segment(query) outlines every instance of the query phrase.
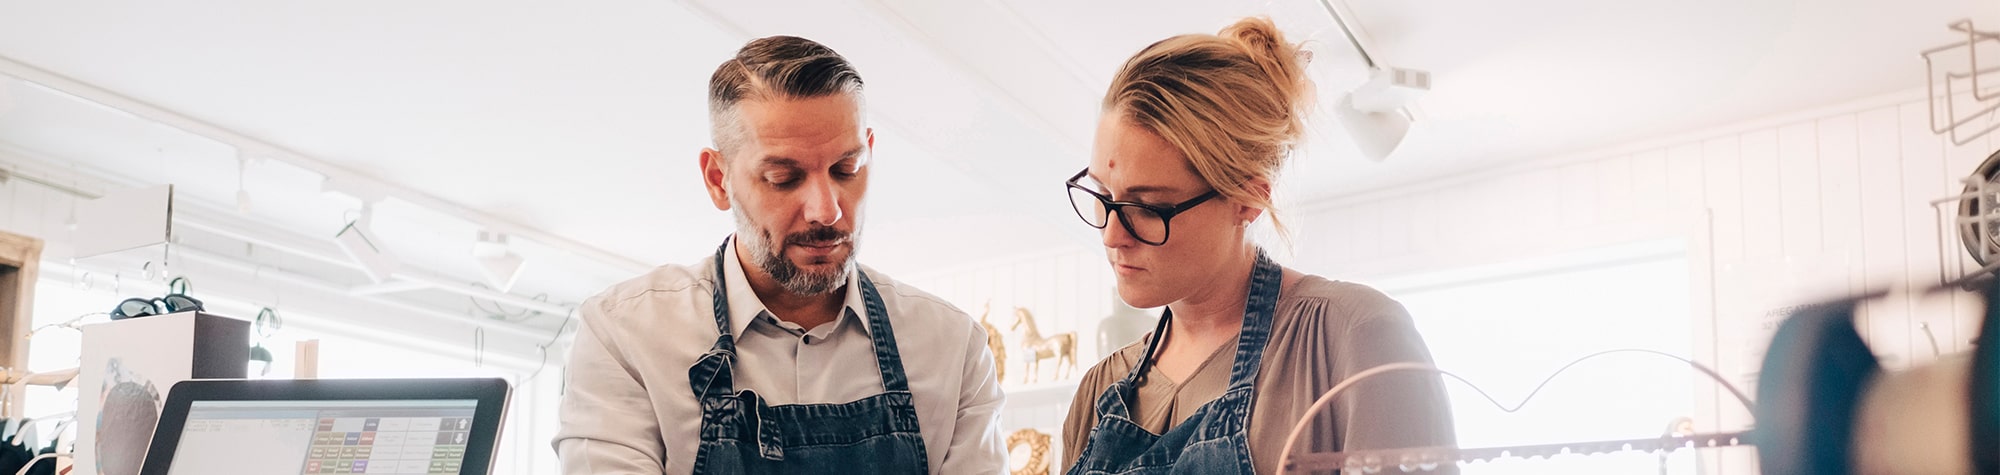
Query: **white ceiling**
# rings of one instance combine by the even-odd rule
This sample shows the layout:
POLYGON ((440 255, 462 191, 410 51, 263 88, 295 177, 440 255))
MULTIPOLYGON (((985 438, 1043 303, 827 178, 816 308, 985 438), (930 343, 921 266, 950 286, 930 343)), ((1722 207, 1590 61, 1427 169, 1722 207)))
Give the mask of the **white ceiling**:
MULTIPOLYGON (((964 262, 1092 244, 1094 238, 1069 213, 1057 183, 1085 163, 1099 94, 1127 54, 1174 33, 1212 32, 1239 15, 1266 14, 1317 52, 1313 70, 1323 98, 1335 98, 1364 77, 1359 61, 1315 1, 1055 0, 605 1, 585 4, 510 0, 287 2, 138 2, 0 0, 0 55, 496 217, 648 263, 689 262, 730 230, 728 215, 709 206, 694 174, 696 151, 706 143, 704 85, 710 71, 748 37, 791 33, 826 42, 855 61, 867 79, 880 168, 869 199, 866 262, 903 275, 938 271, 964 262)), ((1963 17, 1994 19, 1998 6, 1965 0, 1423 1, 1352 0, 1348 4, 1379 62, 1433 72, 1434 90, 1421 101, 1420 123, 1401 151, 1382 164, 1361 159, 1328 115, 1317 121, 1314 142, 1286 180, 1293 197, 1319 199, 1922 86, 1916 51, 1951 40, 1944 24, 1963 17)), ((14 106, 0 108, 0 144, 138 181, 174 182, 196 200, 227 209, 234 198, 237 159, 231 146, 85 105, 42 89, 2 81, 14 106)), ((259 206, 248 218, 307 236, 330 236, 354 204, 317 194, 318 176, 287 164, 253 165, 245 178, 259 206)), ((381 210, 384 240, 413 263, 469 279, 477 274, 466 251, 478 222, 391 202, 381 210)), ((577 299, 625 274, 624 270, 516 240, 532 264, 522 288, 577 299)))

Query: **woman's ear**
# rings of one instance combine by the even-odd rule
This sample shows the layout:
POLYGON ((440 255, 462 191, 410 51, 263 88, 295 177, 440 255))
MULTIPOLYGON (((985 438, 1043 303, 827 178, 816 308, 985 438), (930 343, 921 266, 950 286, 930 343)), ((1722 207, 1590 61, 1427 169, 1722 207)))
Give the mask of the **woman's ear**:
MULTIPOLYGON (((1272 188, 1268 179, 1255 178, 1246 183, 1246 190, 1254 196, 1262 199, 1265 203, 1269 203, 1272 198, 1271 192, 1272 188)), ((1248 205, 1241 205, 1239 211, 1239 225, 1246 226, 1255 221, 1265 212, 1264 208, 1248 205)))

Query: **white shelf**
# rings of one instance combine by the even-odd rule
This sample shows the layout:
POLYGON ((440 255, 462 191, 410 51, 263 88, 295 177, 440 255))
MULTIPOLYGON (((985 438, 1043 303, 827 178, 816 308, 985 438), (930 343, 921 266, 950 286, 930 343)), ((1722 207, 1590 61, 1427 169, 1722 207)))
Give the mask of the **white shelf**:
POLYGON ((1007 402, 1008 408, 1032 406, 1061 405, 1065 407, 1072 400, 1079 385, 1079 381, 1066 381, 1048 382, 1028 384, 1003 384, 1002 390, 1007 396, 1007 402))

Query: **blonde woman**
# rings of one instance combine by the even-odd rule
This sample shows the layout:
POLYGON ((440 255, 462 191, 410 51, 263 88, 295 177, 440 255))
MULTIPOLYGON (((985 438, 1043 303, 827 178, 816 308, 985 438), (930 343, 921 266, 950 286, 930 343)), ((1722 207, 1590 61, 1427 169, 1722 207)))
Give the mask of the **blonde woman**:
MULTIPOLYGON (((1272 263, 1247 234, 1251 224, 1270 215, 1272 191, 1284 162, 1305 131, 1302 116, 1310 107, 1311 90, 1300 55, 1268 19, 1250 17, 1211 35, 1181 35, 1158 42, 1137 53, 1122 66, 1104 99, 1091 162, 1066 184, 1078 216, 1101 232, 1120 295, 1135 307, 1168 307, 1155 332, 1097 363, 1084 377, 1064 427, 1065 472, 1071 474, 1180 473, 1275 473, 1285 437, 1317 397, 1347 376, 1387 362, 1431 363, 1430 353, 1402 305, 1371 288, 1298 272, 1272 263)), ((1362 383, 1313 420, 1299 447, 1314 451, 1454 445, 1453 425, 1440 379, 1432 374, 1392 373, 1362 383)))

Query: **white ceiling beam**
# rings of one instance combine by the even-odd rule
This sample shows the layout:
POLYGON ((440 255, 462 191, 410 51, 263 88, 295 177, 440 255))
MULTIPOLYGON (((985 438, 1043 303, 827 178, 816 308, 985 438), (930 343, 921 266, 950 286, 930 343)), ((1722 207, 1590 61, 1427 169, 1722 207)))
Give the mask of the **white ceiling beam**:
POLYGON ((344 183, 365 183, 385 191, 389 196, 438 213, 459 217, 487 229, 531 240, 635 274, 644 272, 654 267, 642 261, 514 222, 426 193, 391 183, 243 134, 6 57, 0 55, 0 73, 28 81, 114 109, 251 152, 254 156, 281 161, 321 175, 327 179, 344 183))
MULTIPOLYGON (((175 209, 174 226, 211 233, 226 238, 245 242, 260 247, 313 260, 325 264, 358 271, 362 268, 359 264, 342 256, 333 243, 287 232, 258 230, 254 224, 225 212, 218 212, 219 207, 202 205, 196 200, 183 198, 175 209)), ((397 273, 397 277, 444 291, 552 315, 567 315, 571 309, 565 306, 473 285, 461 279, 456 279, 437 272, 415 267, 405 267, 397 273)), ((99 172, 92 179, 116 182, 126 185, 137 185, 136 181, 99 172)), ((58 191, 68 193, 83 199, 91 199, 97 196, 71 187, 50 187, 58 191)), ((27 158, 29 154, 12 146, 0 143, 0 150, 27 158)), ((58 180, 38 179, 37 182, 53 182, 58 180)))
POLYGON ((363 285, 354 287, 349 290, 349 294, 360 296, 371 296, 430 289, 434 287, 427 283, 420 282, 403 279, 396 279, 385 283, 363 285))
MULTIPOLYGON (((271 249, 358 271, 362 267, 352 260, 341 257, 329 242, 296 237, 282 236, 278 233, 254 231, 243 227, 217 224, 215 213, 204 210, 189 212, 189 207, 181 207, 174 221, 176 226, 186 226, 271 249)), ((395 277, 403 281, 469 297, 554 315, 567 315, 570 308, 545 301, 533 299, 470 284, 430 270, 406 266, 396 272, 395 277)))

